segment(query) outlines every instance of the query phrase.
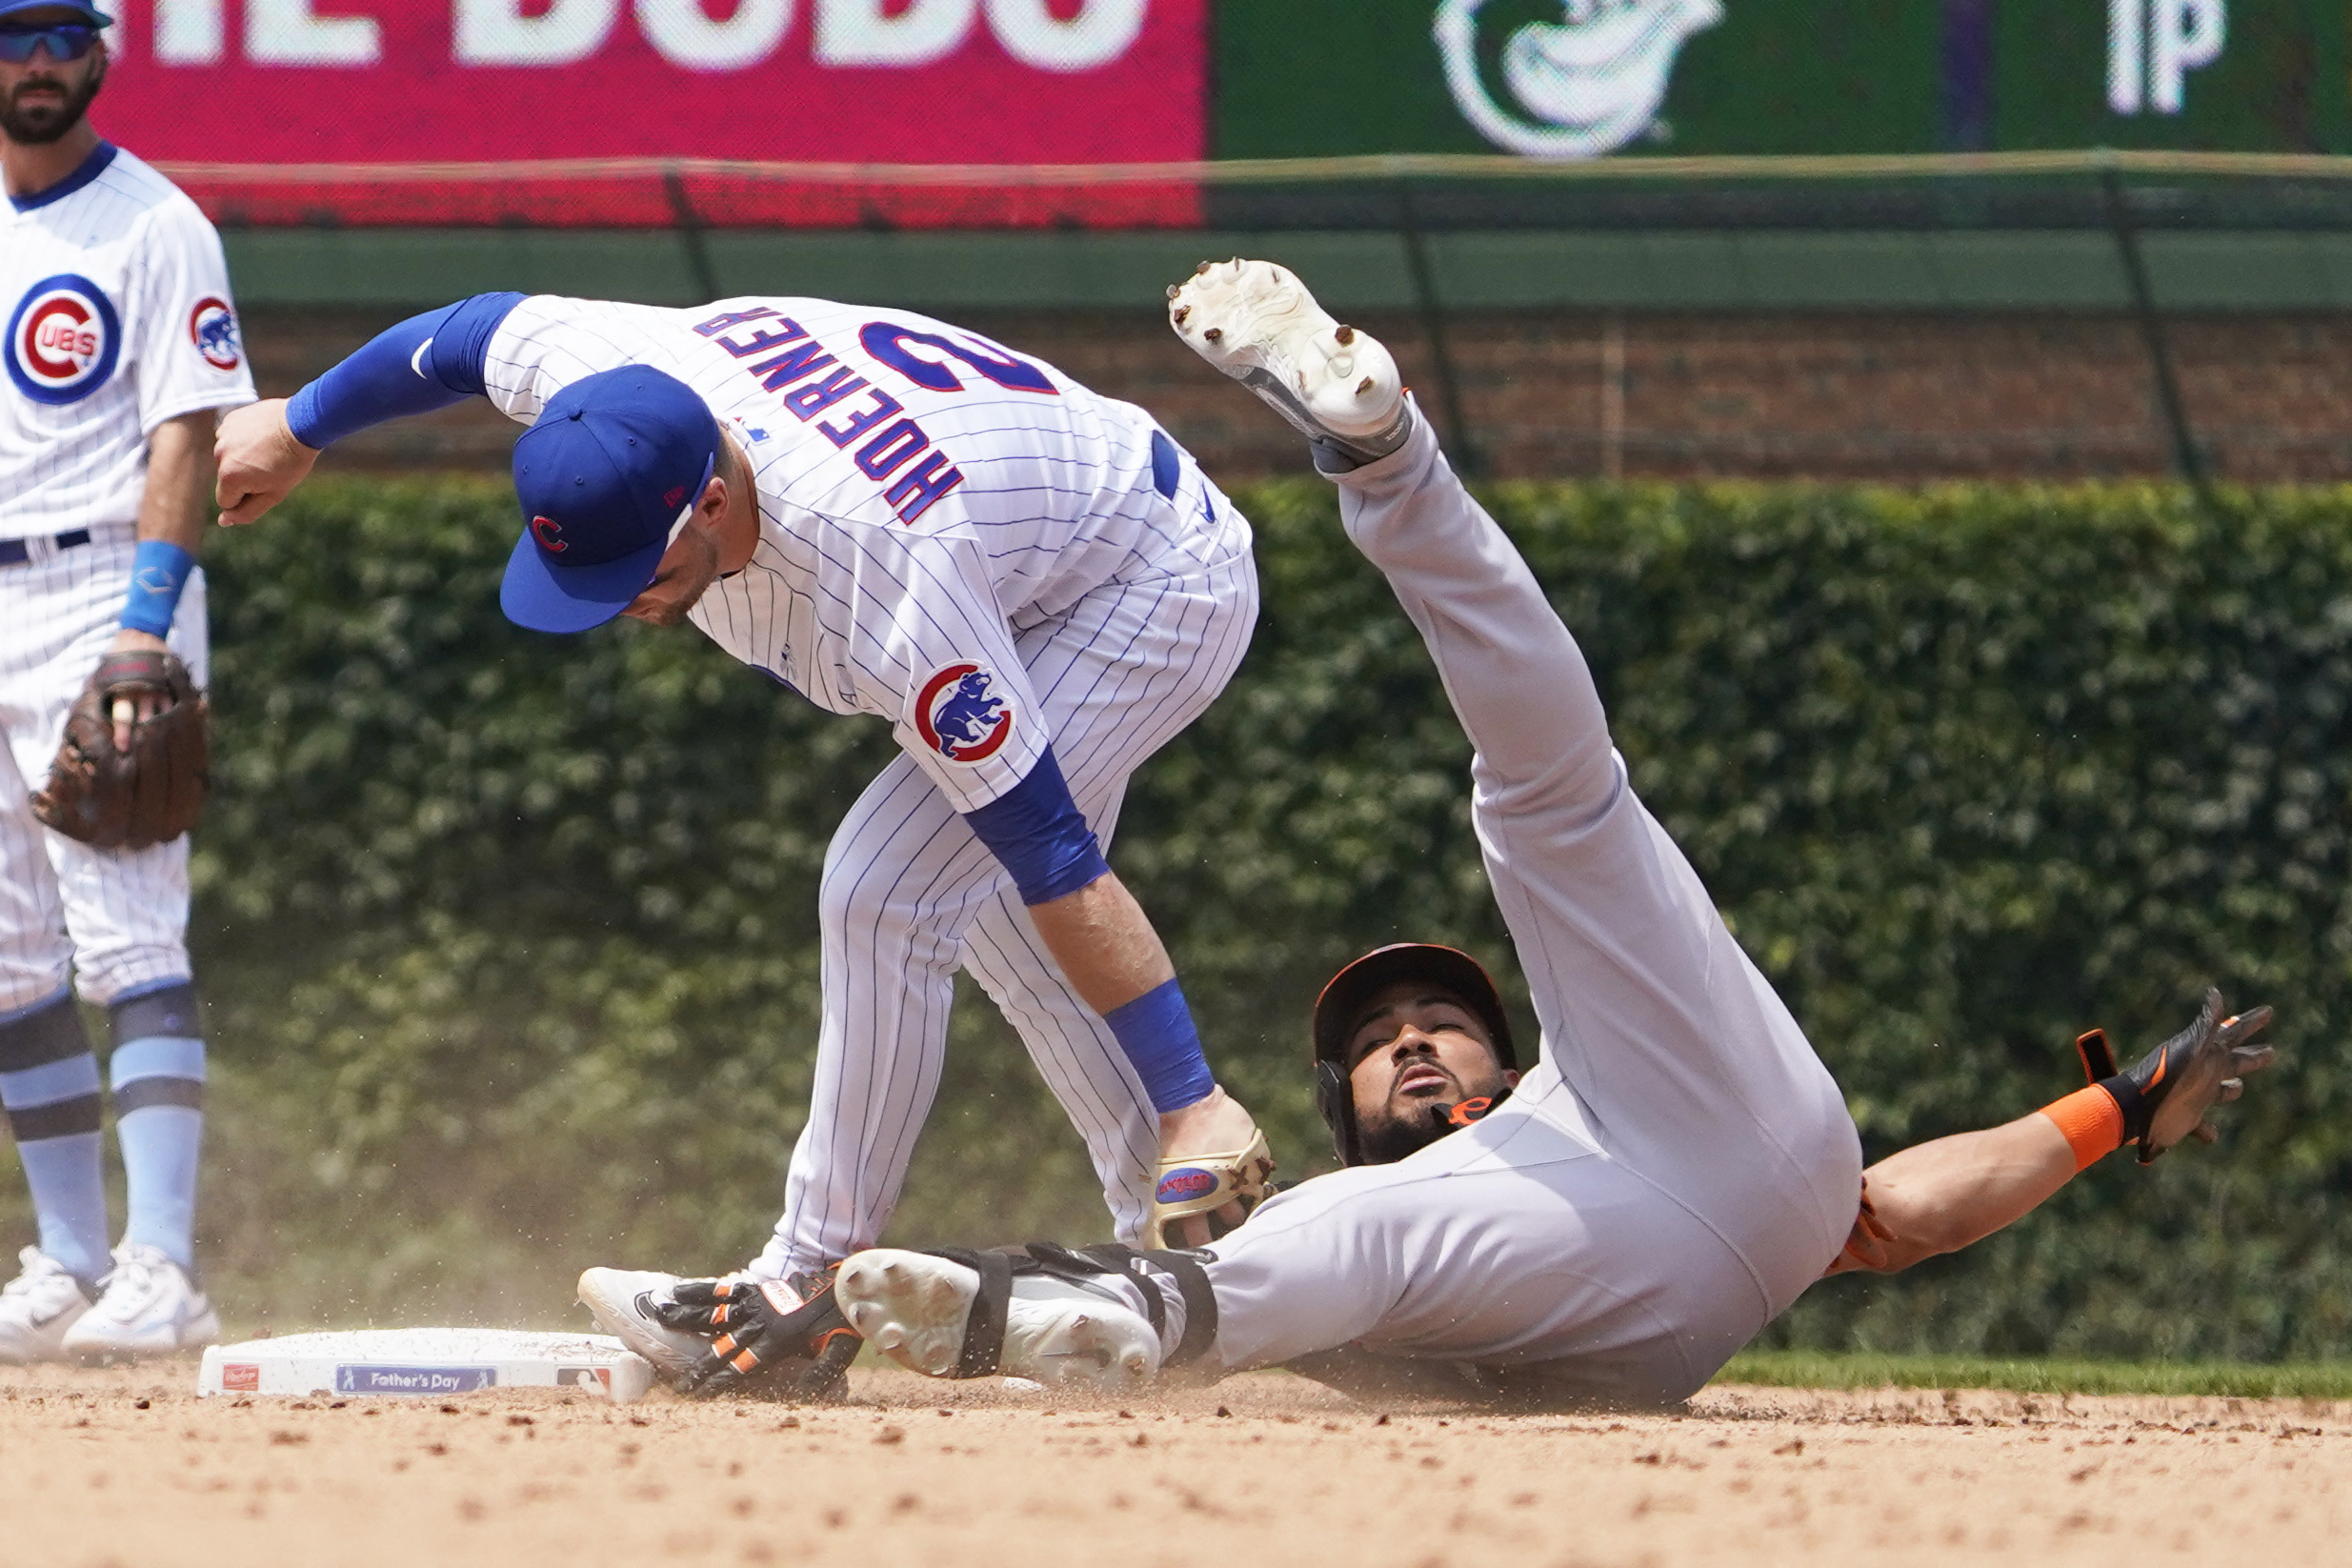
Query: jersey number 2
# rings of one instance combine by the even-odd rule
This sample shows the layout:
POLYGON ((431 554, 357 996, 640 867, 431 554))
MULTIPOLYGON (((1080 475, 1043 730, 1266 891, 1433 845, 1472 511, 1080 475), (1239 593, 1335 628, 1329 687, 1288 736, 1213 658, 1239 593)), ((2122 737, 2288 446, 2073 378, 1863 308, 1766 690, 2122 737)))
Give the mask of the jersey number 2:
POLYGON ((1054 384, 1036 366, 1007 354, 994 355, 937 334, 879 321, 867 324, 859 331, 859 342, 869 355, 920 386, 945 392, 962 392, 963 383, 947 364, 917 354, 909 345, 920 343, 960 363, 994 384, 1014 391, 1055 394, 1054 384))

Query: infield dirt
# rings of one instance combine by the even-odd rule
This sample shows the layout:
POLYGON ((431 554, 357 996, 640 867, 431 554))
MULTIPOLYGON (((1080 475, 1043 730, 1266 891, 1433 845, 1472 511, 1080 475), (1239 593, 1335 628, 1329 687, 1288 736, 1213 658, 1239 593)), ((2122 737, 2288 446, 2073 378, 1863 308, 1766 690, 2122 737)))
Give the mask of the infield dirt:
POLYGON ((1363 1408, 1289 1376, 1256 1375, 1123 1407, 858 1369, 852 1404, 815 1409, 655 1398, 620 1409, 574 1392, 510 1390, 450 1400, 196 1398, 192 1361, 98 1371, 0 1368, 0 1562, 67 1568, 654 1562, 1167 1568, 1219 1562, 1401 1568, 1807 1563, 2100 1563, 2195 1556, 2216 1563, 2339 1561, 2352 1515, 2352 1405, 2323 1402, 1715 1388, 1681 1417, 1500 1417, 1434 1406, 1363 1408))

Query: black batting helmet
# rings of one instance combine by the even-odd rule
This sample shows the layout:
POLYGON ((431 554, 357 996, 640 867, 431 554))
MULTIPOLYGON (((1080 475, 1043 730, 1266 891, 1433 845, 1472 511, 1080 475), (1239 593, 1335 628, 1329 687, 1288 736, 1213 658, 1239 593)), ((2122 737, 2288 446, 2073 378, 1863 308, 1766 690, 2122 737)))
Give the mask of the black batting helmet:
POLYGON ((1374 950, 1342 968, 1324 987, 1314 1009, 1313 1025, 1317 1107, 1332 1132, 1335 1151, 1344 1166, 1364 1163, 1357 1130, 1349 1065, 1345 1059, 1348 1036, 1365 1002, 1381 989, 1400 981, 1427 981, 1457 995, 1487 1028, 1498 1065, 1507 1072, 1518 1069, 1513 1035, 1496 985, 1482 965, 1463 952, 1437 944, 1398 943, 1374 950))

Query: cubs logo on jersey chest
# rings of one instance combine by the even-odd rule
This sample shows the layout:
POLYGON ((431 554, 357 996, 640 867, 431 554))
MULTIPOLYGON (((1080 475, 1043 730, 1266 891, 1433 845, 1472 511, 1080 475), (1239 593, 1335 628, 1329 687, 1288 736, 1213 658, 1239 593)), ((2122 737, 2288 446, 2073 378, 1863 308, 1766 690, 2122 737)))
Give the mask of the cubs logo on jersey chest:
POLYGON ((4 351, 10 378, 24 395, 43 404, 61 406, 77 402, 104 385, 118 362, 122 335, 119 315, 107 294, 96 284, 77 274, 65 273, 34 283, 16 303, 9 320, 4 351))

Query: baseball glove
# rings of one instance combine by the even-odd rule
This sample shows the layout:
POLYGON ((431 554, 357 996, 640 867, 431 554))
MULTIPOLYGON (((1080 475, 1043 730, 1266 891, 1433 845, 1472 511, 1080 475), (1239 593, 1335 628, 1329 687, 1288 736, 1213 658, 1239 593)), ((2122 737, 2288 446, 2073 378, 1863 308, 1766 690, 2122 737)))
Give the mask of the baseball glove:
POLYGON ((209 708, 180 658, 168 651, 140 650, 105 654, 70 713, 46 787, 31 797, 33 813, 45 825, 98 848, 142 849, 178 837, 197 820, 209 788, 209 708), (129 751, 114 748, 112 714, 116 699, 158 693, 169 703, 158 714, 131 725, 129 751))

